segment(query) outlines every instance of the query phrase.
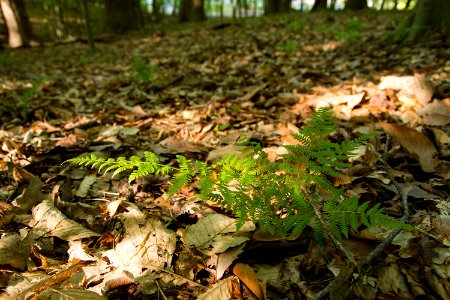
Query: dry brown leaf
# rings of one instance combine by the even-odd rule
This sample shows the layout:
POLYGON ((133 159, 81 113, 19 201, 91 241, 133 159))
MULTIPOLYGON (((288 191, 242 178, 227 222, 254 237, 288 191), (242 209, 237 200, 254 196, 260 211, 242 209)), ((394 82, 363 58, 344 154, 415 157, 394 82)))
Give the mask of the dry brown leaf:
POLYGON ((228 250, 223 253, 219 254, 217 258, 216 273, 216 280, 220 280, 227 269, 233 262, 243 251, 245 244, 242 244, 230 250, 228 250))
POLYGON ((260 285, 258 279, 257 275, 253 269, 249 265, 241 263, 237 263, 233 268, 233 272, 250 290, 258 299, 264 299, 263 293, 260 285))
POLYGON ((27 265, 27 260, 31 252, 31 246, 29 240, 23 240, 18 234, 11 235, 0 238, 0 265, 9 265, 15 268, 21 269, 25 269, 27 265))
POLYGON ((202 300, 206 300, 227 299, 234 299, 232 298, 233 286, 233 281, 235 281, 235 277, 230 277, 218 282, 211 287, 204 293, 200 295, 199 295, 197 299, 202 300))
POLYGON ((153 150, 155 153, 162 154, 170 153, 171 154, 177 154, 197 152, 203 152, 208 150, 204 145, 199 144, 186 141, 181 138, 171 136, 166 139, 161 141, 159 145, 154 146, 153 150))
POLYGON ((385 132, 391 136, 396 140, 419 161, 421 167, 424 172, 433 172, 438 163, 437 157, 438 153, 433 144, 425 135, 419 132, 412 128, 401 125, 392 124, 381 122, 380 124, 385 132))
POLYGON ((435 126, 442 126, 450 123, 450 101, 441 101, 435 100, 428 104, 418 111, 419 114, 422 118, 422 123, 426 125, 435 126))

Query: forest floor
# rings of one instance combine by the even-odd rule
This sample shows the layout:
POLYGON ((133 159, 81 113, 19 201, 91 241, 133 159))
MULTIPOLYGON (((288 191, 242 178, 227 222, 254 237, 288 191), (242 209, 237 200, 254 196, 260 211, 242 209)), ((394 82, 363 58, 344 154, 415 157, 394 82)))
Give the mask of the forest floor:
MULTIPOLYGON (((372 13, 351 14, 341 13, 265 17, 234 21, 211 21, 186 28, 156 29, 96 42, 97 52, 88 56, 86 43, 57 44, 0 53, 0 158, 0 267, 1 299, 106 299, 249 299, 266 297, 270 299, 309 299, 332 282, 331 295, 333 299, 450 299, 450 206, 449 199, 450 49, 448 40, 438 34, 426 34, 418 43, 397 45, 386 42, 387 35, 392 32, 404 15, 372 13), (233 222, 233 215, 214 204, 202 202, 195 198, 195 186, 190 186, 167 198, 167 177, 147 176, 128 185, 126 172, 121 176, 103 175, 92 169, 62 163, 69 158, 94 153, 99 157, 129 157, 150 150, 158 154, 163 163, 172 164, 178 154, 198 160, 214 159, 232 151, 238 137, 243 134, 250 135, 273 158, 313 113, 319 107, 332 107, 339 129, 333 139, 349 139, 366 132, 379 131, 358 153, 345 173, 348 178, 341 185, 372 204, 379 203, 389 215, 399 218, 403 215, 402 198, 409 203, 409 222, 421 230, 401 232, 365 269, 348 268, 345 257, 331 240, 320 246, 308 233, 288 237, 266 236, 256 229, 242 234, 241 244, 221 249, 216 245, 237 236, 235 232, 216 232, 209 249, 196 247, 186 241, 186 231, 203 230, 193 225, 214 216, 218 222, 233 222)), ((343 241, 358 263, 391 233, 387 228, 362 228, 343 241)))

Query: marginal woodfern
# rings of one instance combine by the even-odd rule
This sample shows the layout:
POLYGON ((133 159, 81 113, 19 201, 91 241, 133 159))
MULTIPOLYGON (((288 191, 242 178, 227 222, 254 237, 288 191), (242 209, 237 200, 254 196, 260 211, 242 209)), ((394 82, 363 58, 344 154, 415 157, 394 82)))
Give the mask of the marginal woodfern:
POLYGON ((271 163, 259 144, 251 144, 239 155, 228 155, 215 164, 189 160, 183 156, 177 156, 178 168, 173 168, 160 164, 156 154, 145 151, 145 161, 136 156, 126 159, 122 157, 116 159, 104 159, 93 156, 74 158, 67 161, 75 164, 96 167, 106 172, 114 169, 114 175, 130 169, 129 181, 150 174, 168 174, 175 171, 168 193, 169 196, 178 191, 195 178, 198 179, 198 197, 218 203, 222 208, 234 212, 238 219, 237 225, 238 229, 249 219, 258 224, 263 230, 284 235, 288 233, 299 233, 308 226, 313 228, 317 240, 322 240, 324 233, 333 235, 338 238, 342 236, 348 237, 351 230, 356 231, 361 226, 387 225, 393 227, 410 229, 410 226, 385 215, 379 205, 370 206, 368 202, 359 204, 358 197, 345 198, 344 190, 335 187, 330 179, 343 176, 342 169, 349 167, 348 160, 354 150, 366 141, 371 135, 364 135, 357 139, 338 143, 330 142, 326 137, 336 130, 331 110, 325 108, 319 110, 299 132, 292 135, 302 145, 285 145, 289 153, 281 155, 277 161, 271 163))

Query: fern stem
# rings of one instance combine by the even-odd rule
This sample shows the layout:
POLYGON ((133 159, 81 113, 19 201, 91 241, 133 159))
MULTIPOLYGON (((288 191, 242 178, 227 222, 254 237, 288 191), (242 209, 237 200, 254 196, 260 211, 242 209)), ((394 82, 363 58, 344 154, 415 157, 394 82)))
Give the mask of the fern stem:
MULTIPOLYGON (((359 265, 358 263, 357 269, 360 270, 365 266, 369 265, 373 260, 383 252, 388 245, 392 243, 393 239, 401 232, 402 228, 395 228, 388 236, 388 237, 366 256, 366 257, 359 265)), ((403 214, 401 220, 406 223, 408 219, 409 215, 409 211, 408 194, 410 190, 409 188, 403 190, 390 172, 390 167, 385 160, 381 159, 380 160, 387 171, 387 174, 393 183, 397 191, 397 194, 401 195, 402 201, 403 214)), ((318 300, 325 299, 330 292, 332 285, 336 278, 332 281, 323 289, 312 298, 314 300, 318 300)))
MULTIPOLYGON (((397 191, 397 194, 401 195, 402 201, 403 214, 401 220, 406 223, 408 222, 409 214, 409 210, 408 195, 412 187, 409 187, 402 189, 394 177, 389 171, 391 170, 390 166, 382 158, 380 160, 386 169, 388 177, 390 178, 394 185, 397 191)), ((374 258, 381 254, 384 250, 402 230, 401 228, 397 228, 391 232, 385 240, 381 243, 372 251, 368 255, 360 265, 363 266, 370 264, 374 258)))
POLYGON ((345 256, 348 262, 354 266, 356 266, 356 261, 351 253, 344 244, 337 239, 331 232, 332 232, 329 227, 327 223, 323 220, 322 215, 322 214, 310 197, 308 192, 305 188, 305 187, 302 186, 300 187, 304 194, 306 199, 313 209, 314 213, 321 225, 325 230, 325 231, 331 239, 335 244, 341 251, 345 256))

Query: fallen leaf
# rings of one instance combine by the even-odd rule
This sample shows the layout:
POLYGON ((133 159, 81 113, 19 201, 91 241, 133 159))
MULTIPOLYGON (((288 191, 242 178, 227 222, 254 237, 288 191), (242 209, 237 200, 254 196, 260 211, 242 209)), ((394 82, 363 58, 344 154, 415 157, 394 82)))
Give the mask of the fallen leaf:
POLYGON ((44 291, 37 296, 37 299, 42 300, 46 299, 57 300, 62 299, 60 300, 66 299, 89 300, 106 300, 107 298, 96 293, 88 290, 78 289, 55 289, 51 288, 53 289, 48 289, 44 291))
POLYGON ((422 120, 422 124, 433 126, 443 126, 450 123, 450 103, 444 101, 434 100, 434 101, 426 105, 418 111, 419 116, 421 116, 422 120))
POLYGON ((264 299, 264 296, 260 285, 258 279, 257 275, 253 269, 249 265, 241 263, 237 263, 233 268, 233 272, 249 289, 259 300, 264 299))
POLYGON ((135 277, 142 275, 143 266, 153 266, 159 268, 163 268, 171 264, 172 256, 175 251, 176 237, 175 232, 164 228, 164 226, 159 219, 146 217, 135 204, 128 203, 127 211, 121 215, 126 232, 125 237, 112 249, 105 252, 103 255, 108 258, 112 265, 117 268, 128 271, 135 277))
POLYGON ((228 278, 218 282, 215 284, 204 293, 198 296, 197 300, 209 300, 228 299, 232 299, 232 286, 234 280, 236 280, 232 277, 228 278))
POLYGON ((32 211, 33 219, 31 223, 33 230, 44 230, 47 235, 59 237, 64 240, 69 241, 95 236, 99 236, 101 235, 86 228, 74 221, 69 219, 63 214, 49 201, 46 200, 33 208, 32 211))
MULTIPOLYGON (((211 255, 217 253, 221 253, 232 247, 233 247, 241 244, 250 239, 248 237, 227 235, 227 233, 236 233, 236 220, 220 214, 211 214, 202 219, 195 224, 188 227, 184 238, 187 245, 194 246, 199 250, 208 255, 211 255)), ((250 222, 246 222, 239 232, 247 232, 255 229, 255 225, 250 222)))
POLYGON ((96 182, 97 178, 95 174, 91 174, 83 178, 83 179, 75 195, 81 198, 82 198, 86 197, 90 187, 96 182))
POLYGON ((226 251, 225 252, 218 255, 216 269, 216 280, 220 280, 227 269, 233 262, 243 251, 245 244, 242 244, 242 245, 226 251))
POLYGON ((15 268, 20 269, 25 269, 27 265, 27 261, 28 257, 31 252, 31 245, 23 240, 17 233, 12 235, 3 237, 0 240, 0 265, 9 265, 15 268))
POLYGON ((236 154, 234 155, 239 155, 243 152, 240 151, 245 148, 244 146, 240 146, 232 144, 212 150, 208 153, 207 160, 213 163, 218 161, 222 158, 227 155, 231 155, 236 154))
POLYGON ((421 167, 424 172, 433 172, 438 163, 437 157, 438 153, 433 144, 425 135, 419 132, 414 129, 401 125, 392 124, 381 122, 380 124, 385 132, 391 136, 396 140, 409 152, 419 161, 421 167))

